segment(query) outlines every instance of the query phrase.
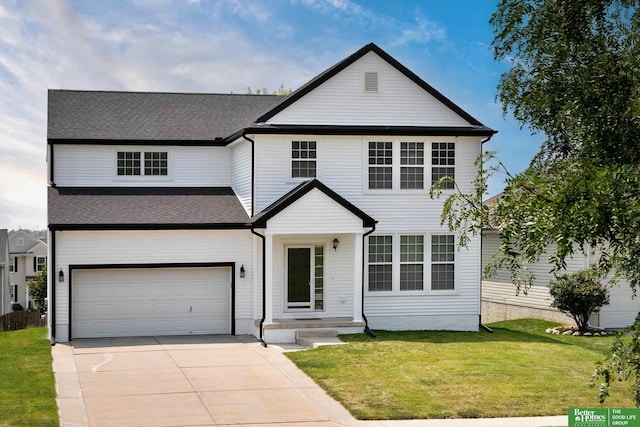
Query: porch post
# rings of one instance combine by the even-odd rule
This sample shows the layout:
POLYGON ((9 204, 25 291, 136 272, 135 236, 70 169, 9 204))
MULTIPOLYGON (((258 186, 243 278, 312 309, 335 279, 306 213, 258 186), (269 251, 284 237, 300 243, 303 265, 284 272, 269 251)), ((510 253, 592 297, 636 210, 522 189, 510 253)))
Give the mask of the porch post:
POLYGON ((354 284, 353 288, 354 294, 354 309, 353 322, 362 322, 362 290, 363 270, 362 272, 363 264, 363 232, 354 233, 354 240, 355 238, 354 247, 354 284))
POLYGON ((265 233, 265 266, 262 267, 265 269, 265 314, 264 312, 265 319, 264 324, 273 324, 273 235, 267 231, 265 233))

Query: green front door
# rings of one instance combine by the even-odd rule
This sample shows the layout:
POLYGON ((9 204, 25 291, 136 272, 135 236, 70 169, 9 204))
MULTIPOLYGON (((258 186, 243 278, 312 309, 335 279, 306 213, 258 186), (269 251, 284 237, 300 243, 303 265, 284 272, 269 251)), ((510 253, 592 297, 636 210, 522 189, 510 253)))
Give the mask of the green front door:
POLYGON ((292 309, 298 308, 301 309, 310 309, 312 306, 312 295, 311 288, 313 280, 312 276, 313 270, 312 251, 313 247, 287 247, 287 308, 292 309))

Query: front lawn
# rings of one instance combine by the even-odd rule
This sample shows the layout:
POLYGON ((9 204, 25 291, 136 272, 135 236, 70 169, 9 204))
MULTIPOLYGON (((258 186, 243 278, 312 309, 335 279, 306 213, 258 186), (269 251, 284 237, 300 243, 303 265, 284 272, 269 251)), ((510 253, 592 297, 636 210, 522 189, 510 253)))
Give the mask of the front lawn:
MULTIPOLYGON (((526 319, 491 324, 495 332, 453 332, 439 331, 393 332, 377 331, 375 340, 364 334, 340 336, 347 345, 323 347, 312 350, 286 353, 289 358, 359 419, 402 419, 498 417, 564 415, 570 407, 599 407, 597 388, 589 388, 588 384, 597 362, 605 357, 614 337, 576 337, 545 334, 545 329, 557 325, 546 321, 526 319)), ((634 407, 626 385, 616 384, 606 402, 605 407, 634 407)))
POLYGON ((0 426, 57 426, 59 423, 57 411, 55 386, 52 368, 52 356, 46 328, 34 328, 23 330, 0 332, 0 389, 0 426))

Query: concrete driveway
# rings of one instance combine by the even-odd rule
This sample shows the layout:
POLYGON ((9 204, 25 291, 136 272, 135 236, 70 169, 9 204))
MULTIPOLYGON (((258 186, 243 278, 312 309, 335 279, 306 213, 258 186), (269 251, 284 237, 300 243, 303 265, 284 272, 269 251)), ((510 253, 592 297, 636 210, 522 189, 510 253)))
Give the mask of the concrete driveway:
POLYGON ((264 348, 252 338, 224 336, 187 336, 183 337, 155 337, 78 340, 70 344, 57 344, 52 348, 60 414, 62 426, 206 426, 243 424, 248 426, 269 425, 281 423, 311 427, 324 427, 355 424, 353 417, 303 373, 276 348, 264 348))

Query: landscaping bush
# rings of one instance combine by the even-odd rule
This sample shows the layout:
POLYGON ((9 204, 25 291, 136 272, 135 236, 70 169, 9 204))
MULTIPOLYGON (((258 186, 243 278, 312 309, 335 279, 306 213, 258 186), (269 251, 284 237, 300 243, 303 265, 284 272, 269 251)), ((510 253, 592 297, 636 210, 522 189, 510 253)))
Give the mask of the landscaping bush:
POLYGON ((12 306, 12 311, 22 311, 24 310, 23 306, 19 303, 13 303, 12 306))
POLYGON ((578 327, 579 331, 583 332, 588 329, 588 320, 592 313, 599 312, 602 306, 609 304, 609 296, 606 289, 601 283, 602 275, 601 271, 595 268, 589 268, 575 273, 562 275, 549 283, 549 291, 553 299, 551 306, 572 317, 578 327))
POLYGON ((34 278, 29 281, 29 293, 32 298, 35 305, 36 310, 41 314, 46 313, 47 307, 45 303, 45 300, 47 296, 47 268, 45 263, 42 269, 34 278))

